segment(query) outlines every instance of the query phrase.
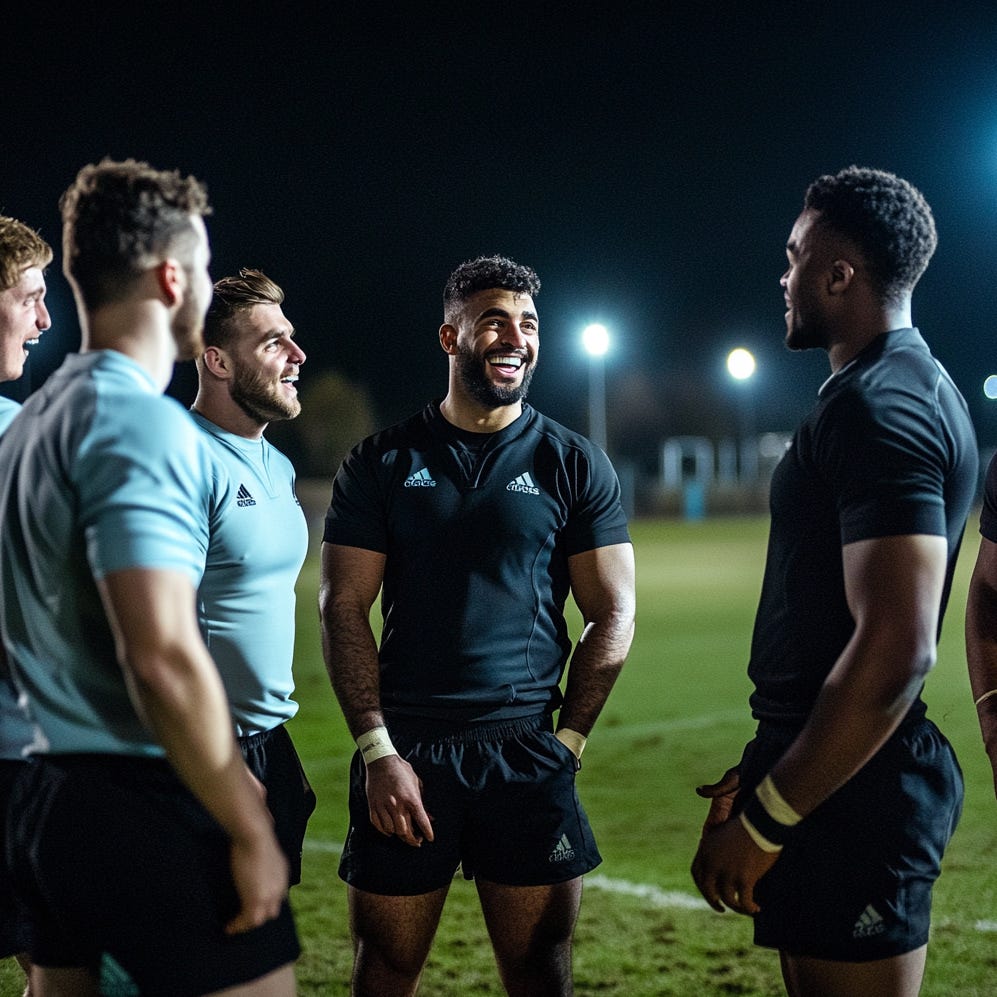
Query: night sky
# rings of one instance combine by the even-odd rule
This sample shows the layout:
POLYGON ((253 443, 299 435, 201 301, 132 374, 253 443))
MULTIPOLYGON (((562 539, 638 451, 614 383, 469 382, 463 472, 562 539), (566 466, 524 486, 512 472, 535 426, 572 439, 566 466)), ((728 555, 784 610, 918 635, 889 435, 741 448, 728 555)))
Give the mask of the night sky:
MULTIPOLYGON (((85 162, 131 156, 205 180, 215 212, 208 220, 216 278, 245 266, 259 266, 285 288, 285 308, 308 355, 300 386, 321 369, 335 369, 369 391, 380 424, 394 422, 446 390, 446 362, 437 342, 442 287, 452 268, 469 257, 499 252, 534 266, 540 276, 541 353, 530 401, 553 417, 586 432, 587 360, 580 351, 580 330, 588 321, 603 321, 615 339, 607 364, 610 452, 653 467, 664 436, 735 433, 737 399, 722 364, 731 346, 749 346, 760 363, 752 391, 758 430, 792 430, 828 371, 824 354, 792 355, 782 346, 784 245, 807 185, 816 176, 854 163, 894 170, 918 185, 934 208, 939 250, 914 296, 914 320, 967 396, 983 446, 997 445, 997 407, 982 396, 982 377, 997 370, 997 11, 991 3, 659 4, 440 5, 428 11, 374 4, 282 5, 74 5, 70 10, 25 5, 32 23, 0 32, 4 135, 0 143, 0 209, 37 227, 58 251, 48 277, 54 326, 30 360, 30 388, 79 343, 75 309, 59 268, 58 197, 85 162)), ((170 389, 185 401, 189 370, 170 389)))

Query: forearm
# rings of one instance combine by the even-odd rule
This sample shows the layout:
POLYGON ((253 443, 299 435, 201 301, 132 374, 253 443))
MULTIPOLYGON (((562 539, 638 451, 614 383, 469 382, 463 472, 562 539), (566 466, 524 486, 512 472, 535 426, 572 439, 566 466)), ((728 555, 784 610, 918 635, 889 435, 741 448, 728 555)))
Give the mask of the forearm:
POLYGON ((997 593, 978 577, 974 577, 969 592, 966 617, 966 650, 971 690, 977 712, 985 748, 992 761, 997 761, 997 593))
POLYGON ((574 650, 569 665, 564 701, 559 714, 558 728, 567 727, 587 737, 593 728, 623 666, 633 638, 634 622, 632 613, 621 609, 587 625, 574 650))
POLYGON ((368 614, 357 609, 326 604, 322 613, 322 641, 324 658, 332 686, 351 734, 355 738, 375 727, 385 725, 380 702, 380 670, 376 640, 370 626, 368 614))
POLYGON ((912 653, 909 648, 898 649, 857 638, 850 643, 822 688, 804 728, 770 773, 781 794, 798 814, 804 817, 850 779, 871 759, 900 724, 916 697, 934 656, 926 651, 912 653))

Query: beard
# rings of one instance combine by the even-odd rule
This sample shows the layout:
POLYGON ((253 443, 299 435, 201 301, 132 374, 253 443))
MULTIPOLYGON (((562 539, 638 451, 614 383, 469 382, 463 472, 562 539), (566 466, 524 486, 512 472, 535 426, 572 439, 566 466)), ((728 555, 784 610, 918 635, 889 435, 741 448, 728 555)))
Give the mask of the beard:
POLYGON ((232 400, 252 419, 260 424, 295 418, 300 413, 301 407, 298 397, 288 398, 281 393, 280 385, 259 372, 241 366, 237 368, 231 391, 232 400))
POLYGON ((828 338, 821 323, 813 321, 807 322, 795 322, 795 306, 792 314, 793 324, 788 326, 785 341, 786 347, 792 351, 802 351, 813 349, 826 348, 828 344, 828 338))
POLYGON ((486 361, 467 346, 458 345, 455 356, 457 375, 463 387, 473 399, 487 409, 492 409, 515 404, 525 399, 537 364, 531 360, 525 363, 522 377, 518 385, 507 386, 493 383, 487 376, 485 369, 486 361))

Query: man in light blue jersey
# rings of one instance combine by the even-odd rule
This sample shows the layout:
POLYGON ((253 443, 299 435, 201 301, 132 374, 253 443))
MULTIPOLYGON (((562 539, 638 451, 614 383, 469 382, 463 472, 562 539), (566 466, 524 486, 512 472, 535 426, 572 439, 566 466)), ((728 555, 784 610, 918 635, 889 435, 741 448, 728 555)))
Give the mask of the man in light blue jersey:
POLYGON ((33 764, 24 766, 13 787, 7 838, 16 887, 32 916, 32 981, 42 994, 136 993, 173 997, 184 994, 292 995, 298 944, 287 900, 287 867, 260 790, 237 747, 222 681, 201 637, 194 607, 207 549, 211 457, 188 412, 163 394, 176 362, 201 352, 203 320, 211 295, 204 187, 197 181, 135 160, 85 166, 63 196, 63 267, 77 298, 83 345, 27 402, 0 442, 0 512, 5 534, 0 557, 3 636, 13 675, 34 726, 33 764))
POLYGON ((250 770, 264 785, 278 838, 290 862, 290 883, 300 882, 302 840, 316 801, 284 724, 297 713, 292 670, 295 626, 295 583, 307 552, 307 523, 295 494, 294 466, 262 434, 271 421, 294 418, 301 412, 295 383, 306 356, 294 340, 295 330, 282 311, 283 290, 258 270, 242 269, 238 276, 219 279, 205 320, 203 353, 197 358, 199 388, 192 410, 216 460, 207 562, 197 599, 202 632, 225 685, 239 742, 250 770))
MULTIPOLYGON (((14 381, 21 377, 28 349, 51 324, 45 303, 46 287, 44 271, 52 260, 52 250, 39 234, 14 218, 0 215, 0 382, 14 381)), ((11 786, 17 772, 24 763, 22 752, 31 738, 31 728, 17 703, 17 694, 10 680, 4 653, 0 645, 0 827, 4 826, 11 786)), ((0 855, 0 957, 15 956, 27 975, 31 972, 27 953, 30 937, 26 912, 13 895, 5 855, 0 855)), ((0 395, 0 435, 4 432, 21 407, 17 402, 0 395)))

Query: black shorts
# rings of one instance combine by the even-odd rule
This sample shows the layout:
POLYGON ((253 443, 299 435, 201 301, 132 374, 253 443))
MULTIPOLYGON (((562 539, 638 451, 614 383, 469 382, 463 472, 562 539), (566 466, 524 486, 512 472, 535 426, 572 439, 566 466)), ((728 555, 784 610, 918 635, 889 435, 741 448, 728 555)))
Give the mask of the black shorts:
MULTIPOLYGON (((9 862, 4 848, 0 865, 0 959, 26 952, 30 946, 31 934, 28 912, 13 892, 9 862)), ((28 762, 9 759, 0 759, 0 828, 5 828, 12 785, 17 775, 28 762)))
POLYGON ((370 823, 365 787, 365 770, 358 751, 352 759, 350 777, 350 827, 340 865, 340 876, 354 887, 372 893, 395 896, 427 894, 449 884, 460 864, 465 875, 509 886, 551 885, 579 877, 602 861, 575 787, 576 761, 572 752, 553 736, 549 717, 544 715, 440 733, 439 725, 429 729, 389 720, 389 731, 398 753, 409 762, 423 783, 423 805, 433 819, 434 841, 415 849, 394 836, 382 836, 370 823))
POLYGON ((238 738, 239 744, 248 768, 260 780, 267 792, 266 802, 274 819, 276 836, 287 856, 290 867, 290 885, 296 885, 301 881, 302 847, 308 820, 316 806, 316 797, 302 767, 300 760, 286 727, 282 724, 271 730, 238 738))
MULTIPOLYGON (((823 803, 799 825, 774 866, 757 885, 754 895, 762 911, 754 917, 755 943, 800 956, 848 962, 861 962, 898 956, 924 946, 928 939, 933 885, 939 874, 942 855, 962 813, 963 777, 950 744, 930 720, 920 719, 906 722, 853 778, 823 803)), ((741 770, 742 795, 756 786, 786 749, 793 736, 761 733, 746 751, 741 770)))
POLYGON ((18 776, 12 794, 8 844, 16 888, 30 910, 35 934, 29 955, 38 966, 50 968, 77 966, 92 969, 116 993, 140 992, 145 997, 192 997, 251 981, 294 961, 300 952, 291 912, 286 901, 279 917, 247 933, 227 937, 223 928, 240 907, 230 874, 228 838, 164 760, 108 755, 58 755, 39 758, 18 776))

